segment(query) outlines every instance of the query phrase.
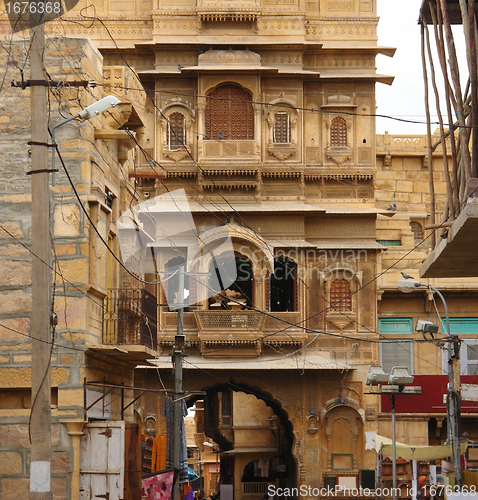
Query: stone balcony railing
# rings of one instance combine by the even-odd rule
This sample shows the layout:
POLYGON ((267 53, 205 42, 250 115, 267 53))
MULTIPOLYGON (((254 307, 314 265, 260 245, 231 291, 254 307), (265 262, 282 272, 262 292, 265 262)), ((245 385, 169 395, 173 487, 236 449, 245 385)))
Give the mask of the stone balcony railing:
MULTIPOLYGON (((190 341, 222 343, 235 343, 261 341, 265 344, 301 344, 307 338, 306 331, 300 326, 301 312, 277 312, 265 314, 255 311, 196 311, 184 313, 184 330, 190 341)), ((161 314, 161 321, 159 339, 159 343, 168 343, 172 341, 177 328, 177 312, 166 312, 161 314)))
POLYGON ((207 160, 213 160, 224 161, 224 159, 239 159, 242 161, 248 160, 253 161, 257 161, 261 158, 256 147, 256 142, 252 140, 220 140, 208 141, 206 140, 202 142, 202 159, 207 160))

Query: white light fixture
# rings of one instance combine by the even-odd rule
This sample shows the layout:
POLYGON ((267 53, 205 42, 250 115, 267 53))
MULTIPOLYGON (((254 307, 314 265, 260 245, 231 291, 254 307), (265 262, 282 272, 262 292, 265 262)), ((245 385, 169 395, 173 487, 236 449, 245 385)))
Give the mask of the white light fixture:
POLYGON ((404 293, 410 293, 416 290, 416 289, 426 285, 421 284, 419 281, 415 280, 399 280, 397 284, 400 291, 404 293))
POLYGON ((379 366, 375 365, 369 365, 367 374, 366 385, 370 386, 370 391, 372 386, 376 386, 389 381, 389 374, 386 374, 383 369, 379 366))
POLYGON ((117 97, 109 95, 105 97, 93 104, 87 107, 78 113, 79 117, 85 120, 91 119, 91 118, 100 114, 115 106, 121 102, 117 97))
POLYGON ((63 120, 53 126, 51 131, 52 143, 54 147, 52 154, 52 184, 55 185, 55 166, 56 148, 55 135, 56 129, 78 118, 85 120, 88 120, 112 108, 121 102, 116 96, 109 95, 92 104, 73 116, 63 120))

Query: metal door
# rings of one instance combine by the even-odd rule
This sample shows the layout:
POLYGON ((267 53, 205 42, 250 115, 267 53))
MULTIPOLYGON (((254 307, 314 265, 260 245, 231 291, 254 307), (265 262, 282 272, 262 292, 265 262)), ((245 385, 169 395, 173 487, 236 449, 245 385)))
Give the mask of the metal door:
POLYGON ((98 422, 87 424, 84 428, 80 444, 80 500, 86 500, 104 499, 109 500, 122 500, 124 487, 124 457, 125 425, 124 421, 112 421, 108 422, 98 422))

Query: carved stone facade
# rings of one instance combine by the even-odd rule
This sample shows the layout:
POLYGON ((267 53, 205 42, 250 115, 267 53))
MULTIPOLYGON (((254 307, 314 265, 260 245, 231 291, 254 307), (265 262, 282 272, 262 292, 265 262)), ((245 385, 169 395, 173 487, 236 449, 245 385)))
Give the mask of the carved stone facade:
MULTIPOLYGON (((376 47, 376 1, 313 1, 300 4, 295 0, 235 2, 189 1, 154 4, 150 11, 137 12, 137 16, 150 17, 151 38, 148 44, 129 34, 128 45, 140 41, 142 49, 124 51, 155 100, 147 103, 146 124, 138 145, 138 162, 129 174, 136 179, 138 195, 149 199, 177 189, 185 189, 196 226, 202 228, 229 229, 236 260, 247 266, 250 277, 222 295, 232 302, 208 299, 205 288, 190 285, 189 292, 198 303, 183 313, 188 345, 184 379, 188 391, 205 391, 204 437, 197 437, 199 445, 208 437, 220 445, 225 464, 234 455, 235 464, 221 480, 233 484, 235 498, 248 498, 251 479, 245 480, 246 466, 255 459, 271 459, 271 469, 286 464, 285 472, 270 476, 272 483, 288 486, 323 486, 323 477, 344 473, 358 476, 360 468, 374 468, 374 453, 364 451, 365 432, 375 430, 375 421, 364 414, 379 414, 378 398, 365 395, 363 381, 367 365, 378 361, 375 287, 366 286, 376 275, 381 246, 376 243, 376 219, 374 181, 376 173, 373 108, 375 104, 375 56, 382 50, 376 47), (231 390, 236 414, 230 427, 221 411, 221 397, 231 390), (240 403, 243 392, 264 402, 266 410, 249 410, 240 403), (184 145, 171 147, 171 131, 180 124, 184 145), (278 279, 280 265, 291 272, 287 284, 278 279), (258 440, 255 433, 269 421, 258 440)), ((177 326, 177 314, 160 305, 158 319, 160 356, 157 362, 163 381, 170 370, 169 356, 177 326)), ((155 415, 162 433, 165 429, 161 414, 163 398, 148 393, 139 400, 146 413, 155 415)), ((97 38, 107 64, 117 63, 118 50, 97 38)), ((138 370, 136 383, 160 389, 148 369, 138 370)), ((167 303, 167 285, 154 290, 160 304, 167 303)), ((125 32, 115 33, 113 21, 102 15, 116 40, 125 40, 125 32)), ((201 282, 207 284, 210 263, 201 268, 201 282)), ((173 251, 157 263, 159 267, 178 257, 173 251)))
MULTIPOLYGON (((104 66, 95 76, 98 86, 121 97, 123 104, 90 135, 101 147, 89 147, 87 156, 73 139, 67 143, 89 181, 84 196, 116 251, 117 226, 102 202, 112 196, 97 187, 105 175, 121 203, 114 208, 124 213, 134 204, 183 188, 204 248, 221 249, 220 239, 213 236, 225 229, 230 233, 236 269, 245 273, 229 287, 210 297, 208 289, 217 259, 203 260, 188 284, 190 302, 182 318, 187 342, 183 384, 189 403, 204 400, 204 429, 197 432, 199 445, 209 438, 221 448, 221 479, 233 485, 235 499, 259 500, 264 482, 244 475, 251 462, 268 459, 271 472, 267 479, 275 485, 323 487, 324 477, 359 476, 360 469, 374 469, 374 452, 365 449, 365 433, 377 431, 381 402, 365 388, 367 365, 380 363, 378 308, 385 316, 400 306, 389 276, 396 278, 393 265, 419 236, 427 211, 422 160, 423 138, 385 138, 377 158, 374 116, 376 82, 391 83, 391 78, 375 75, 375 55, 391 52, 377 46, 377 0, 228 0, 160 0, 128 2, 105 0, 96 4, 95 22, 89 27, 77 22, 67 24, 70 34, 88 34, 97 46, 88 51, 83 61, 87 68, 102 55, 104 66), (387 210, 393 200, 405 215, 387 210), (232 393, 232 415, 226 412, 228 393, 232 393), (400 240, 400 251, 385 243, 400 240), (111 167, 111 156, 118 160, 118 172, 111 167), (117 14, 128 7, 128 18, 117 14)), ((178 314, 166 305, 172 294, 167 283, 153 284, 159 276, 147 273, 145 286, 115 269, 99 242, 86 249, 91 264, 80 290, 87 289, 94 304, 85 314, 76 334, 93 360, 78 361, 59 353, 61 364, 75 365, 75 393, 60 411, 85 411, 80 373, 92 384, 99 379, 119 385, 124 382, 151 390, 142 395, 127 396, 128 412, 118 410, 119 390, 113 419, 139 423, 144 431, 147 418, 160 434, 166 431, 163 416, 164 390, 172 391, 171 349, 177 332, 178 314), (143 357, 101 336, 112 329, 108 284, 151 293, 157 306, 156 360, 148 367, 143 366, 151 351, 142 346, 143 357), (115 370, 115 355, 130 359, 122 377, 115 370)), ((66 230, 82 219, 80 211, 63 200, 54 222, 66 230)), ((155 262, 162 271, 185 251, 172 245, 155 262)), ((162 214, 151 202, 147 214, 138 215, 138 232, 162 214)), ((86 3, 82 1, 64 19, 78 22, 86 3)), ((70 251, 86 252, 77 241, 63 247, 68 264, 70 251)), ((424 256, 418 250, 405 260, 410 268, 424 256)), ((64 25, 50 23, 48 33, 63 33, 64 25)), ((416 436, 425 427, 424 420, 410 426, 416 436)), ((138 304, 127 318, 145 316, 138 304)), ((60 476, 67 491, 71 482, 67 472, 60 476)), ((75 295, 68 311, 76 314, 75 295)), ((434 354, 423 347, 428 363, 434 354)), ((3 319, 11 320, 13 311, 6 311, 3 319)), ((72 68, 67 77, 76 78, 73 63, 72 68)), ((7 362, 16 359, 12 348, 7 362)), ((158 242, 152 237, 149 250, 158 242)), ((19 227, 8 225, 17 235, 19 227)))

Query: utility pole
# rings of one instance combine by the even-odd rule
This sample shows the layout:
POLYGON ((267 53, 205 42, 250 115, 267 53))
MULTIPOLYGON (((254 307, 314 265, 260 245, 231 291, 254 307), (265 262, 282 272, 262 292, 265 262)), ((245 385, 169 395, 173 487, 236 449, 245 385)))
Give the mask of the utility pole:
POLYGON ((442 302, 444 307, 446 320, 446 330, 448 346, 448 375, 449 379, 447 395, 447 424, 448 430, 447 443, 452 444, 453 450, 453 458, 455 473, 455 486, 462 487, 460 427, 460 358, 459 354, 460 348, 460 342, 457 336, 451 334, 449 315, 447 303, 442 293, 434 286, 406 278, 407 279, 398 281, 398 289, 405 293, 410 293, 414 291, 418 288, 428 288, 437 294, 442 302))
POLYGON ((462 487, 461 452, 461 446, 459 429, 460 425, 460 400, 458 396, 460 392, 460 368, 459 341, 457 337, 451 334, 448 307, 445 299, 443 295, 438 289, 428 284, 427 287, 437 293, 443 304, 445 311, 447 340, 448 344, 448 374, 449 380, 447 397, 448 440, 453 446, 453 458, 455 473, 455 485, 462 487))
POLYGON ((32 240, 32 308, 31 325, 32 347, 32 372, 31 425, 30 429, 31 437, 30 492, 30 500, 51 500, 51 376, 50 365, 51 335, 50 313, 51 305, 51 265, 49 176, 48 163, 47 90, 43 66, 43 59, 45 43, 44 24, 37 19, 32 19, 30 60, 31 66, 31 138, 32 240))
POLYGON ((180 461, 181 439, 182 406, 183 400, 182 380, 183 362, 185 342, 185 337, 183 333, 184 295, 184 266, 179 267, 178 286, 178 299, 179 303, 177 331, 173 353, 173 360, 175 373, 174 390, 174 421, 173 444, 173 469, 178 471, 178 476, 173 485, 173 500, 179 500, 179 477, 180 461))

